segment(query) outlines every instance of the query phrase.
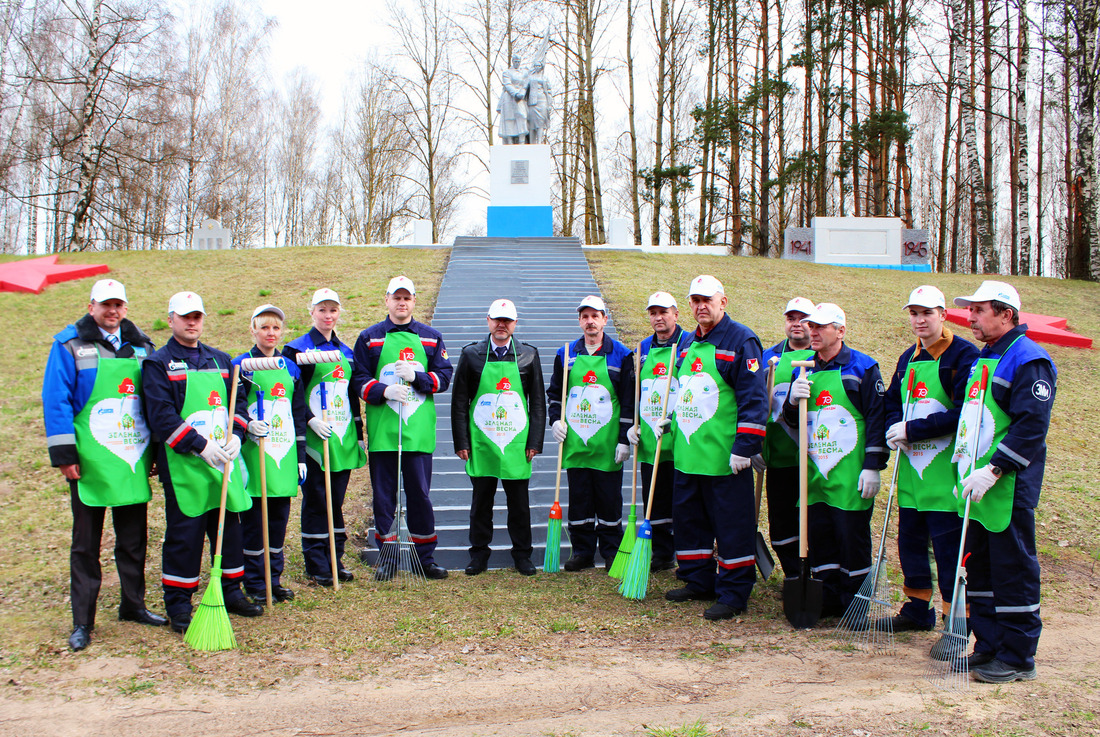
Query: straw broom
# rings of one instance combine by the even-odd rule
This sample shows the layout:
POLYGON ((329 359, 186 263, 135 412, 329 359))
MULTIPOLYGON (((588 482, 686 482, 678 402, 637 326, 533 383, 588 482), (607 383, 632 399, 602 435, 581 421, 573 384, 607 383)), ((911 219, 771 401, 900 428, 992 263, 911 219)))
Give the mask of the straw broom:
MULTIPOLYGON (((560 504, 560 490, 564 445, 564 441, 559 444, 556 468, 555 495, 554 502, 550 510, 547 528, 547 538, 543 568, 545 573, 555 573, 560 571, 560 551, 562 531, 562 510, 560 504)), ((562 421, 568 424, 565 408, 568 395, 569 351, 569 344, 567 341, 564 348, 562 398, 562 421)))
MULTIPOLYGON (((631 500, 631 505, 628 517, 627 526, 612 566, 609 571, 609 577, 622 580, 635 544, 637 521, 636 511, 638 468, 638 453, 636 443, 633 449, 631 500)), ((635 357, 634 426, 637 432, 639 426, 640 378, 640 357, 641 345, 639 344, 635 357)))
MULTIPOLYGON (((196 650, 215 651, 234 649, 237 644, 224 602, 221 583, 221 563, 228 488, 233 462, 230 460, 224 464, 215 552, 211 569, 209 582, 196 612, 184 635, 184 641, 196 650)), ((237 394, 236 390, 239 378, 240 366, 234 366, 232 377, 227 432, 232 432, 237 394)))

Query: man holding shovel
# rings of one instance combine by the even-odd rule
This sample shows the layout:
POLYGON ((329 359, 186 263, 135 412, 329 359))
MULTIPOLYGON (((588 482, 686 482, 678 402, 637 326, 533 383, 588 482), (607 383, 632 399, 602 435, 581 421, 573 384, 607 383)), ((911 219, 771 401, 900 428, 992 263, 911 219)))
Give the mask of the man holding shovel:
POLYGON ((675 417, 673 522, 679 578, 685 586, 665 592, 666 599, 677 602, 717 599, 704 613, 705 619, 718 621, 743 613, 755 582, 756 517, 750 458, 759 452, 764 437, 767 413, 761 343, 751 330, 726 315, 727 298, 722 284, 713 276, 702 275, 692 280, 689 289, 692 312, 698 324, 692 341, 679 357, 677 375, 679 386, 675 417))
POLYGON ((50 459, 69 482, 73 521, 72 543, 70 552, 71 602, 74 628, 69 638, 69 647, 76 652, 87 648, 95 622, 96 604, 102 581, 100 549, 106 507, 111 507, 116 540, 114 553, 121 591, 119 619, 157 626, 167 625, 167 619, 148 610, 145 604, 145 563, 147 544, 147 504, 152 496, 148 480, 153 464, 154 451, 141 404, 141 362, 155 351, 151 340, 126 317, 128 305, 124 285, 108 278, 94 283, 86 315, 57 334, 44 372, 42 396, 50 459))
POLYGON ((487 569, 493 535, 493 504, 498 481, 503 485, 507 501, 507 521, 515 570, 528 577, 537 573, 531 558, 533 548, 530 516, 529 487, 533 458, 542 452, 546 409, 542 367, 537 347, 513 339, 518 317, 515 305, 506 298, 492 302, 487 314, 489 334, 484 340, 466 345, 462 351, 454 377, 451 416, 452 433, 456 455, 466 462, 466 470, 473 486, 470 515, 470 561, 465 570, 466 575, 478 575, 487 569))
POLYGON ((808 399, 809 421, 809 475, 808 479, 809 557, 812 574, 823 582, 822 616, 842 616, 871 568, 871 520, 874 497, 881 487, 881 472, 888 458, 885 436, 884 387, 876 360, 846 345, 846 315, 837 304, 820 303, 802 321, 808 326, 815 365, 811 376, 800 375, 794 379, 782 412, 788 427, 798 428, 798 400, 808 399))
MULTIPOLYGON (((392 530, 397 503, 398 473, 402 475, 407 502, 409 533, 425 576, 430 579, 446 579, 448 571, 434 562, 433 554, 437 544, 434 511, 429 496, 433 453, 436 443, 436 418, 434 394, 445 391, 450 386, 453 370, 440 332, 412 318, 417 295, 413 282, 404 275, 389 280, 385 300, 388 314, 386 318, 362 331, 355 344, 351 390, 366 402, 365 411, 369 450, 368 463, 373 492, 376 543, 380 551, 392 530), (397 468, 401 440, 401 469, 397 468)), ((376 579, 388 580, 397 573, 394 561, 384 561, 376 571, 376 579)))
POLYGON ((563 445, 563 467, 567 469, 568 487, 568 527, 573 554, 562 566, 573 572, 594 567, 597 544, 606 569, 610 570, 622 540, 622 464, 630 455, 627 432, 633 422, 634 396, 634 373, 632 353, 628 347, 606 335, 604 329, 608 320, 606 303, 598 296, 589 294, 577 305, 578 321, 584 336, 557 350, 551 380, 547 391, 549 420, 555 440, 563 445), (568 386, 562 386, 565 363, 569 361, 568 386))
POLYGON ((692 335, 678 324, 678 307, 675 298, 669 292, 656 292, 648 299, 647 312, 654 333, 642 341, 640 349, 640 401, 639 416, 641 423, 627 431, 630 444, 636 445, 642 476, 643 504, 648 505, 650 487, 653 482, 653 472, 658 473, 654 489, 653 517, 650 521, 652 528, 653 554, 650 570, 655 572, 675 568, 675 548, 673 539, 672 508, 674 473, 672 437, 662 442, 660 458, 655 468, 653 463, 657 438, 669 427, 662 414, 664 392, 668 392, 667 406, 674 409, 679 385, 673 375, 678 357, 692 341, 692 335))
MULTIPOLYGON (((232 364, 229 355, 200 342, 206 315, 201 297, 193 292, 179 292, 170 299, 168 311, 172 338, 143 364, 145 410, 150 429, 161 443, 157 463, 165 495, 166 528, 162 554, 162 582, 166 609, 173 631, 184 632, 191 623, 191 598, 199 583, 204 537, 209 537, 213 546, 217 533, 224 464, 237 460, 249 420, 244 402, 237 402, 233 418, 228 416, 229 397, 238 388, 231 383, 232 364)), ((241 589, 244 570, 242 532, 238 513, 250 508, 251 502, 244 488, 238 464, 232 464, 224 529, 222 583, 226 611, 246 617, 260 616, 264 609, 247 598, 241 589)))
POLYGON ((892 625, 892 631, 932 630, 937 620, 932 606, 932 574, 928 552, 931 541, 945 618, 949 615, 961 529, 955 493, 954 437, 971 367, 979 352, 971 343, 954 335, 945 324, 945 297, 938 288, 925 284, 913 290, 906 305, 910 324, 917 341, 901 355, 885 397, 888 447, 901 452, 895 463, 900 464, 897 477, 898 516, 898 552, 904 579, 903 590, 908 599, 897 615, 876 623, 880 630, 892 625), (910 373, 913 377, 911 393, 908 389, 910 373))
POLYGON ((969 323, 975 339, 984 345, 971 370, 966 397, 976 398, 975 383, 984 365, 991 374, 983 408, 968 403, 961 413, 955 457, 960 478, 958 485, 960 510, 969 494, 972 524, 967 535, 969 624, 975 636, 974 652, 968 659, 969 669, 979 681, 998 683, 1036 679, 1034 658, 1042 626, 1040 615, 1040 571, 1035 549, 1035 515, 1045 467, 1047 435, 1058 375, 1049 354, 1026 336, 1027 325, 1020 324, 1021 299, 1014 287, 999 281, 985 281, 973 295, 955 298, 954 305, 969 308, 969 323))

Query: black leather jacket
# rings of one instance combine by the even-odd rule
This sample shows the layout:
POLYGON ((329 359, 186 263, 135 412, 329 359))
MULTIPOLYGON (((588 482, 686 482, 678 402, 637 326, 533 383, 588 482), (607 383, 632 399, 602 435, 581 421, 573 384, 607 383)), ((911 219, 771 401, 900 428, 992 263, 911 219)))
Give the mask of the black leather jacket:
POLYGON ((510 349, 503 359, 489 351, 489 337, 480 341, 464 346, 455 371, 452 386, 451 424, 455 451, 469 450, 471 446, 469 419, 470 408, 479 384, 487 357, 492 362, 517 360, 523 391, 528 405, 529 421, 529 430, 526 449, 542 452, 546 419, 545 389, 540 358, 537 349, 529 344, 512 339, 516 350, 516 359, 510 349))

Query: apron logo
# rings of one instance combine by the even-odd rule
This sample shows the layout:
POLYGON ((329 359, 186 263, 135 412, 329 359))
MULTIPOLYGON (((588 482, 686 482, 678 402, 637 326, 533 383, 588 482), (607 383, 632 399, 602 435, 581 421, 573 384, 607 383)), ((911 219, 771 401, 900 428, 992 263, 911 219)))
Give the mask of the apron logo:
POLYGON ((703 371, 703 364, 700 358, 697 357, 694 361, 691 366, 691 372, 696 373, 703 371))
POLYGON ((926 386, 924 382, 918 382, 914 390, 914 396, 918 398, 928 398, 928 391, 926 386))
POLYGON ((208 400, 208 405, 212 407, 218 407, 222 406, 222 399, 220 395, 215 391, 211 391, 208 400))
POLYGON ((583 383, 588 384, 598 384, 598 379, 594 371, 588 371, 583 378, 583 383))
POLYGON ((503 406, 499 406, 495 411, 494 415, 495 419, 502 421, 507 420, 507 409, 503 406))
POLYGON ((979 395, 979 385, 976 381, 971 387, 968 394, 968 398, 972 399, 976 399, 979 395))
POLYGON ((665 363, 659 361, 653 368, 652 372, 654 376, 665 376, 667 373, 667 367, 665 363))
POLYGON ((280 382, 274 385, 271 390, 271 396, 286 398, 286 390, 284 385, 280 382))
POLYGON ((1032 391, 1034 397, 1040 401, 1046 402, 1052 397, 1052 390, 1049 384, 1044 380, 1039 379, 1033 384, 1032 391))
POLYGON ((496 385, 496 389, 499 391, 507 391, 511 389, 511 384, 508 378, 506 377, 501 379, 496 385))
POLYGON ((342 379, 346 376, 342 365, 336 367, 331 374, 334 378, 338 379, 342 379))
POLYGON ((823 406, 828 406, 832 404, 833 400, 830 392, 826 390, 821 393, 816 400, 815 404, 820 407, 823 406))
POLYGON ((408 347, 404 347, 399 353, 399 360, 406 361, 415 361, 415 354, 413 350, 408 347))
POLYGON ((591 412, 591 402, 586 398, 579 403, 579 408, 581 412, 591 412))
POLYGON ((746 362, 746 366, 750 372, 755 373, 759 370, 759 363, 758 359, 754 358, 749 358, 746 362))
POLYGON ((118 387, 118 393, 125 395, 133 395, 135 392, 135 386, 130 378, 125 378, 118 387))

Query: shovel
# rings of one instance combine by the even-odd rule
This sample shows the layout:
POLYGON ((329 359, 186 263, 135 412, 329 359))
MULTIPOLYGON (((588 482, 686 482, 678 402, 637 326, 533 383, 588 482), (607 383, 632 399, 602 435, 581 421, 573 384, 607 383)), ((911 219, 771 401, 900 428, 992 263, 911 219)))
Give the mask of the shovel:
MULTIPOLYGON (((775 562, 761 532, 757 528, 755 546, 755 562, 763 580, 768 580, 775 567, 775 562)), ((755 517, 758 526, 764 480, 764 470, 757 474, 755 482, 755 517)), ((779 359, 773 357, 769 370, 767 384, 768 408, 768 416, 771 417, 773 396, 775 366, 779 359)))
MULTIPOLYGON (((811 628, 819 621, 823 603, 823 584, 821 580, 812 578, 808 558, 808 448, 807 425, 807 399, 799 399, 799 519, 800 525, 799 544, 800 572, 798 576, 784 579, 783 596, 784 613, 791 625, 797 629, 811 628)), ((814 367, 814 361, 793 361, 792 366, 802 369, 799 376, 805 376, 805 369, 814 367)))

